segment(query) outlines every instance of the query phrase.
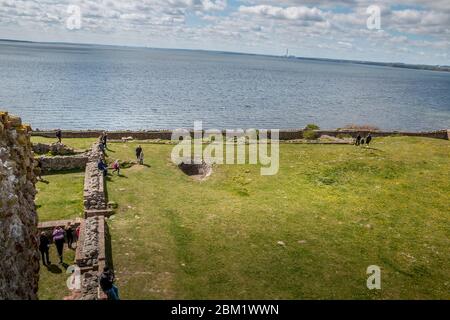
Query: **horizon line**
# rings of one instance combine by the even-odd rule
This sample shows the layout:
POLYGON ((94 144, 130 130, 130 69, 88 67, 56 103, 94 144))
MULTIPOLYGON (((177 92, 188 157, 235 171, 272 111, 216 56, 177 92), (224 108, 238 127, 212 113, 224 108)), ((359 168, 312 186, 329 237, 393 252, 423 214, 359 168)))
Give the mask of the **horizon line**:
MULTIPOLYGON (((39 41, 15 39, 0 38, 0 41, 9 42, 44 44, 78 45, 111 47, 128 48, 167 50, 190 51, 194 51, 218 53, 257 56, 293 59, 316 60, 350 63, 369 64, 385 64, 386 66, 393 65, 413 66, 434 67, 450 68, 450 65, 428 64, 414 64, 402 62, 386 61, 358 60, 323 57, 314 57, 300 56, 290 55, 292 56, 257 53, 233 51, 206 49, 179 48, 161 47, 156 47, 137 45, 113 44, 107 44, 83 42, 50 41, 39 41)), ((445 70, 435 70, 438 71, 447 71, 445 70)))

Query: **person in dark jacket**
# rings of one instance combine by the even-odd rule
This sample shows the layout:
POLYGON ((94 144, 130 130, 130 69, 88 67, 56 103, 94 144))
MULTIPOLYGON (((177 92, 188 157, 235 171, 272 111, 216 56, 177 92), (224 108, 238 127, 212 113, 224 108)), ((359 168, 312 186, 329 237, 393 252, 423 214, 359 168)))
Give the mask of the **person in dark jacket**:
POLYGON ((120 300, 119 296, 118 289, 114 284, 114 280, 115 278, 113 272, 107 267, 105 267, 102 274, 101 273, 99 281, 101 289, 104 291, 108 298, 108 300, 120 300))
POLYGON ((366 144, 368 147, 371 142, 372 140, 372 137, 370 133, 369 133, 367 137, 366 138, 366 144))
POLYGON ((56 132, 56 136, 58 140, 59 143, 63 142, 62 141, 62 132, 59 128, 56 132))
POLYGON ((65 230, 66 234, 67 243, 69 248, 71 249, 74 241, 73 230, 71 224, 68 224, 65 230))
POLYGON ((103 159, 100 158, 98 161, 98 169, 103 172, 103 175, 106 176, 107 176, 107 166, 103 160, 103 159))
POLYGON ((41 232, 39 240, 39 250, 41 254, 42 258, 43 265, 47 266, 51 264, 49 257, 49 253, 50 241, 45 232, 41 232))
POLYGON ((143 151, 141 146, 139 145, 136 149, 135 151, 136 155, 136 159, 137 159, 139 163, 140 160, 142 151, 143 151))
POLYGON ((105 149, 107 149, 107 141, 108 137, 106 132, 104 132, 102 136, 101 141, 105 149))
POLYGON ((361 134, 358 134, 357 138, 356 139, 355 145, 358 146, 360 145, 362 137, 361 138, 361 134))

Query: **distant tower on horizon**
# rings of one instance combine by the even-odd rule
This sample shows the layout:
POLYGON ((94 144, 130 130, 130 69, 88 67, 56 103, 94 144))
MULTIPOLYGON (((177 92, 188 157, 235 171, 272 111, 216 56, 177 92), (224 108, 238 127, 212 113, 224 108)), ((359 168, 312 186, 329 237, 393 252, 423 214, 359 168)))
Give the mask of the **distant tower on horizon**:
POLYGON ((289 57, 289 48, 286 49, 286 53, 285 57, 289 57))

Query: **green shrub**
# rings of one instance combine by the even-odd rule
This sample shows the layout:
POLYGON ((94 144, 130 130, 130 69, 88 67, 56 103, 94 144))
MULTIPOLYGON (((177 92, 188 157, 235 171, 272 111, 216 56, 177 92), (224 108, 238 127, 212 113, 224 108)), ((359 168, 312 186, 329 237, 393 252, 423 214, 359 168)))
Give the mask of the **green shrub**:
POLYGON ((318 139, 318 135, 315 131, 308 129, 303 131, 303 138, 309 140, 314 140, 318 139))
POLYGON ((314 124, 308 124, 305 128, 305 130, 320 130, 320 127, 318 125, 314 124))

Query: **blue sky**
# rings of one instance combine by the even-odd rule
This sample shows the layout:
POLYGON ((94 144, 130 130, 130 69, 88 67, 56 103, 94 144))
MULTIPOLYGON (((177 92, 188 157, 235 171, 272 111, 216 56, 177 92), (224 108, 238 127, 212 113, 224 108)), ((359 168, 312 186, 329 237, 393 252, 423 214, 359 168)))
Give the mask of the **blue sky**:
POLYGON ((284 54, 288 47, 291 54, 299 56, 380 61, 450 65, 450 0, 396 0, 392 1, 342 0, 140 0, 0 0, 0 38, 40 41, 58 41, 174 48, 217 50, 280 55, 284 54), (371 15, 367 12, 368 6, 375 6, 380 10, 380 29, 368 28, 367 22, 371 15), (75 5, 80 11, 79 28, 68 29, 68 20, 78 19, 77 15, 68 12, 68 7, 75 5))

